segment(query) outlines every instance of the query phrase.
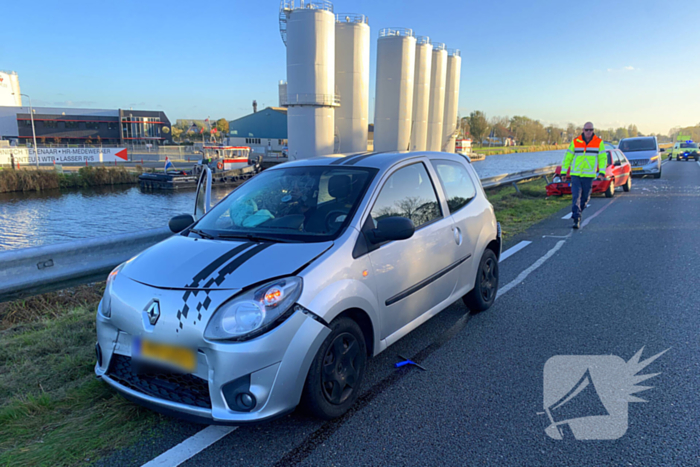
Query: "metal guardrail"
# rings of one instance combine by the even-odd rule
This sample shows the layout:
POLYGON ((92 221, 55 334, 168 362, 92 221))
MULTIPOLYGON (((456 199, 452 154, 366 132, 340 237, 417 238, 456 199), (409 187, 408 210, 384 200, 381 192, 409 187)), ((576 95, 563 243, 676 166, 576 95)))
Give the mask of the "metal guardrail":
MULTIPOLYGON (((5 251, 0 252, 0 302, 12 300, 86 283, 105 280, 108 274, 113 268, 151 246, 173 235, 168 227, 114 235, 108 237, 87 239, 73 242, 5 251)), ((552 165, 544 168, 480 179, 484 188, 493 188, 554 173, 556 166, 552 165)))
POLYGON ((534 178, 539 178, 555 172, 557 165, 551 165, 546 167, 509 174, 505 174, 481 179, 482 185, 485 189, 494 188, 505 185, 515 183, 534 178))
POLYGON ((67 243, 5 251, 0 252, 0 302, 12 300, 86 283, 105 280, 110 271, 119 264, 126 261, 145 249, 173 235, 169 228, 160 228, 131 233, 112 235, 108 237, 88 239, 67 243))

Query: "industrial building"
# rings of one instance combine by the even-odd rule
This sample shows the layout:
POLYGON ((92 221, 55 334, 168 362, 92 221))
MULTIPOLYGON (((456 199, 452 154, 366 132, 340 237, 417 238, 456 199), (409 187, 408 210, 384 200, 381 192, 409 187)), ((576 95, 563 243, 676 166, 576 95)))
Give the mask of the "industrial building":
MULTIPOLYGON (((155 111, 112 109, 93 109, 33 107, 33 122, 38 144, 96 144, 128 146, 173 144, 170 129, 170 122, 163 111, 155 111)), ((33 138, 32 125, 32 118, 29 107, 0 106, 0 139, 16 144, 32 143, 33 138)))
POLYGON ((269 107, 229 122, 229 133, 228 144, 234 146, 250 146, 252 152, 258 154, 281 153, 287 144, 287 109, 280 107, 269 107))

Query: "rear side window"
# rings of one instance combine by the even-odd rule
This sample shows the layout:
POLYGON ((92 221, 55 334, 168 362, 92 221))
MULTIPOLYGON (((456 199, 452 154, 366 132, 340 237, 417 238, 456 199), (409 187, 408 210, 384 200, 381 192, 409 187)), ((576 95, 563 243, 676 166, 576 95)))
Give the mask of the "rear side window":
POLYGON ((446 160, 431 160, 445 192, 447 198, 447 202, 450 212, 453 213, 460 209, 470 202, 476 196, 476 189, 473 182, 466 169, 463 165, 457 162, 446 160))
POLYGON ((384 185, 371 211, 371 216, 376 226, 377 221, 387 217, 405 217, 412 220, 416 228, 442 217, 441 211, 434 188, 426 169, 422 163, 417 163, 402 168, 393 173, 384 185))

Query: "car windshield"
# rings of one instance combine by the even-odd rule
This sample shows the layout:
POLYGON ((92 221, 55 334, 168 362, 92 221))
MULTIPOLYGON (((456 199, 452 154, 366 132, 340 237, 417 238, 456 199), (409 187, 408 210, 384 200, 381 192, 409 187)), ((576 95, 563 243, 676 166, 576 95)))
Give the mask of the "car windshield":
POLYGON ((680 146, 680 148, 687 149, 691 149, 689 148, 695 149, 699 148, 697 143, 681 143, 680 146))
POLYGON ((274 169, 262 172, 236 190, 220 202, 196 224, 196 229, 220 238, 232 238, 261 237, 272 240, 309 242, 326 241, 335 238, 346 226, 352 217, 370 182, 378 170, 365 168, 326 166, 305 166, 274 169))
POLYGON ((622 140, 619 145, 619 149, 624 152, 647 151, 652 151, 656 150, 656 146, 655 142, 653 138, 645 138, 641 139, 634 139, 622 140))

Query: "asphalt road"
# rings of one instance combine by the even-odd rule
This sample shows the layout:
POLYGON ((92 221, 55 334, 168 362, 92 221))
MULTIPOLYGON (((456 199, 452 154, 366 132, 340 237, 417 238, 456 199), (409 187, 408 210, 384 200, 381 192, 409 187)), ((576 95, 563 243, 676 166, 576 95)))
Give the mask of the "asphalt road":
MULTIPOLYGON (((662 179, 634 179, 631 193, 618 192, 612 200, 595 196, 584 214, 583 229, 572 232, 564 210, 510 241, 506 248, 527 239, 533 243, 501 263, 501 293, 494 306, 484 313, 470 316, 459 301, 370 362, 364 392, 355 411, 339 420, 324 423, 296 413, 267 424, 239 428, 183 464, 189 466, 256 465, 700 465, 700 357, 698 337, 700 326, 700 291, 695 284, 700 273, 700 166, 693 162, 671 162, 664 165, 662 179), (620 356, 626 363, 643 347, 642 360, 670 349, 639 373, 661 373, 640 384, 654 388, 635 395, 649 402, 629 404, 627 432, 617 440, 553 440, 544 433, 549 422, 543 406, 543 369, 548 359, 557 355, 620 356), (428 371, 411 368, 393 369, 398 354, 415 357, 428 371)), ((141 465, 203 428, 169 420, 150 438, 101 462, 105 465, 141 465)), ((583 399, 581 410, 594 409, 593 399, 583 399)))

